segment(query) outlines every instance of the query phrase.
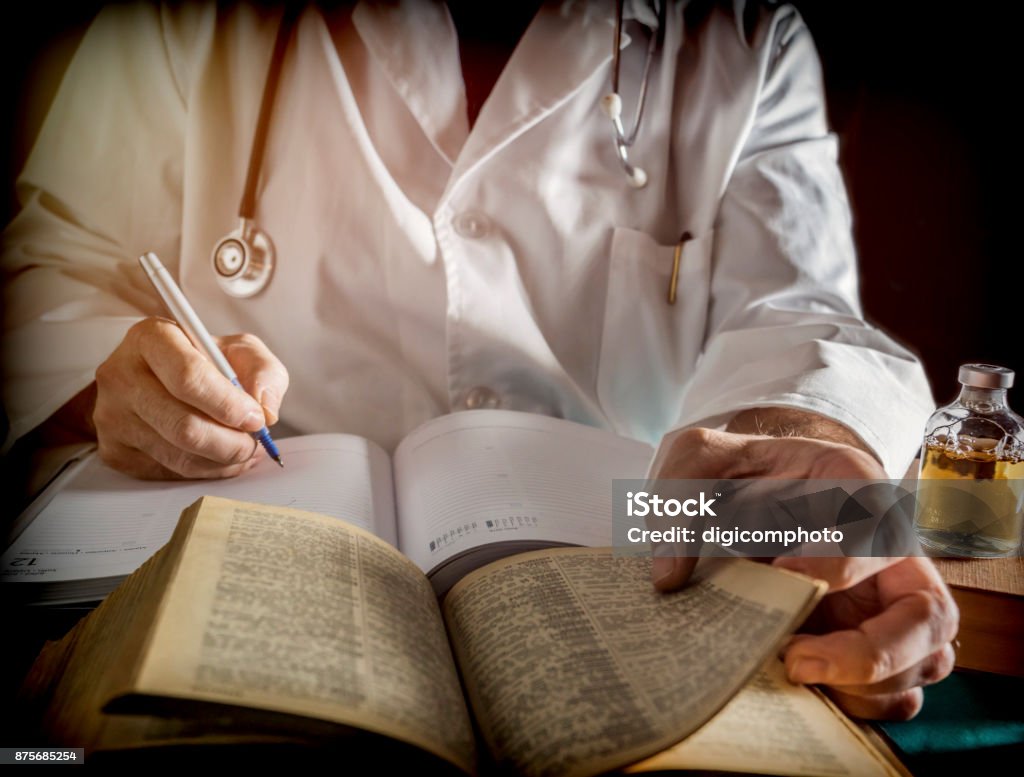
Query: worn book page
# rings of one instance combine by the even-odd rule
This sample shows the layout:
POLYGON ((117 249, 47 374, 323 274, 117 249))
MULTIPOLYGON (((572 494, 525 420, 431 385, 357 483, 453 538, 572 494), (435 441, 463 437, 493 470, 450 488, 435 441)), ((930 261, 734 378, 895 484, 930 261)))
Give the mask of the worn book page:
POLYGON ((225 703, 292 713, 354 726, 405 740, 471 771, 474 765, 474 740, 451 653, 433 593, 424 576, 395 549, 361 529, 322 515, 205 497, 178 568, 163 603, 135 687, 137 693, 225 703))
POLYGON ((37 728, 37 734, 46 744, 94 749, 106 737, 109 718, 100 712, 107 699, 127 686, 146 639, 147 630, 159 606, 159 592, 166 586, 178 557, 180 530, 169 544, 148 560, 93 611, 79 622, 58 642, 47 643, 34 663, 20 690, 19 699, 27 725, 37 728))
POLYGON ((783 664, 774 657, 713 719, 684 741, 630 768, 630 772, 668 770, 708 770, 777 775, 817 775, 823 777, 898 777, 899 773, 874 748, 853 724, 816 692, 804 686, 790 684, 786 679, 783 664))
POLYGON ((553 549, 499 561, 468 576, 453 588, 445 602, 446 617, 477 721, 497 761, 529 775, 585 775, 620 767, 659 751, 687 736, 712 717, 776 649, 821 595, 825 584, 767 566, 740 560, 707 560, 699 567, 693 583, 680 592, 664 595, 652 589, 649 558, 614 557, 610 549, 553 549))

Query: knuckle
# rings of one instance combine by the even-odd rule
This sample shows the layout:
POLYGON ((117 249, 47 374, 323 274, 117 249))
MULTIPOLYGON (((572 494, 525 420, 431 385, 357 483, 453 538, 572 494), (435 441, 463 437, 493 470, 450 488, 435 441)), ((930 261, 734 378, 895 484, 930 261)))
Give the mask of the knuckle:
POLYGON ((829 579, 830 585, 832 590, 844 590, 849 588, 859 579, 855 564, 855 560, 847 559, 842 559, 830 570, 829 579))
POLYGON ((939 639, 943 642, 949 642, 953 640, 959 631, 960 617, 959 607, 948 590, 943 589, 936 593, 941 620, 939 639))
POLYGON ((123 362, 116 352, 99 364, 94 373, 98 394, 104 392, 117 392, 121 390, 126 382, 123 362))
POLYGON ((909 720, 916 716, 923 706, 923 694, 920 688, 916 688, 900 694, 895 697, 888 706, 887 717, 893 720, 909 720))
POLYGON ((104 386, 111 380, 112 376, 111 374, 114 370, 111 357, 100 364, 95 371, 95 377, 96 381, 99 386, 104 386))
POLYGON ((247 332, 248 333, 242 333, 236 336, 236 342, 239 344, 252 349, 265 349, 266 347, 262 339, 255 335, 247 332))
POLYGON ((252 458, 258 446, 258 442, 253 438, 243 434, 238 434, 236 444, 231 451, 227 459, 223 463, 229 465, 238 465, 243 464, 252 458))
POLYGON ((173 420, 170 429, 170 441, 179 449, 199 450, 203 448, 208 436, 206 425, 199 417, 189 413, 183 413, 173 420))
POLYGON ((932 639, 935 644, 940 644, 948 642, 954 638, 958 630, 959 616, 958 608, 952 598, 945 589, 938 586, 917 591, 913 595, 914 612, 921 622, 926 623, 932 633, 932 639))
POLYGON ((286 367, 278 361, 276 372, 281 383, 282 390, 286 390, 290 384, 290 376, 286 367))
POLYGON ((875 645, 871 645, 861 659, 861 667, 862 683, 869 684, 880 682, 888 678, 892 673, 892 657, 889 652, 875 645))
POLYGON ((249 333, 240 333, 231 335, 221 338, 220 343, 223 352, 228 355, 238 352, 257 352, 266 351, 267 349, 263 341, 256 335, 249 333))
POLYGON ((133 345, 137 343, 141 340, 145 340, 165 333, 165 328, 168 324, 167 320, 157 317, 147 317, 132 325, 127 332, 124 339, 125 342, 133 345))
POLYGON ((935 653, 928 661, 921 674, 921 684, 926 685, 935 683, 945 678, 952 672, 955 662, 955 653, 951 646, 947 645, 941 650, 935 653))
POLYGON ((124 340, 128 342, 134 341, 154 331, 156 318, 148 317, 137 322, 130 327, 126 333, 124 340))
POLYGON ((197 360, 190 359, 185 361, 176 375, 175 380, 181 397, 190 397, 195 398, 202 397, 206 392, 206 371, 203 364, 197 360))
POLYGON ((916 623, 922 623, 934 628, 941 623, 944 615, 944 609, 934 594, 930 590, 922 589, 913 592, 907 595, 907 604, 911 619, 916 623))
POLYGON ((713 431, 709 429, 701 427, 694 427, 685 430, 680 433, 677 439, 677 445, 687 448, 706 448, 712 443, 713 431))
POLYGON ((179 449, 175 449, 168 452, 162 464, 168 469, 177 474, 185 478, 192 478, 197 477, 194 457, 189 454, 185 451, 179 449))
POLYGON ((97 454, 102 462, 106 465, 114 469, 120 469, 121 459, 118 453, 116 446, 110 446, 102 436, 98 439, 97 454))
POLYGON ((108 429, 113 427, 116 422, 116 418, 114 408, 107 402, 98 400, 93 408, 92 419, 93 424, 96 429, 99 436, 104 435, 108 429))

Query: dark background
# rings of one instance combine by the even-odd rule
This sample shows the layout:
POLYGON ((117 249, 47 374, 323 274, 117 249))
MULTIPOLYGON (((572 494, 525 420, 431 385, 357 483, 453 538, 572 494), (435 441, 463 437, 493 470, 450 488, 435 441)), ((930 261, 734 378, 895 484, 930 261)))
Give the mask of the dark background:
MULTIPOLYGON (((939 3, 911 2, 868 3, 849 0, 795 0, 816 38, 826 75, 831 123, 841 139, 841 159, 854 210, 856 239, 861 259, 862 295, 867 316, 921 356, 940 404, 951 400, 956 391, 956 366, 969 361, 989 361, 1024 371, 1018 328, 1022 318, 1016 211, 1020 203, 1015 135, 1021 125, 1011 116, 1020 101, 1021 46, 1015 17, 995 4, 947 5, 958 10, 943 12, 939 3)), ((0 225, 7 223, 15 208, 13 182, 78 38, 101 4, 95 0, 72 2, 38 0, 30 4, 10 3, 0 13, 0 225)), ((58 637, 85 612, 71 609, 44 617, 21 611, 3 622, 12 624, 12 634, 58 637)), ((0 696, 6 702, 39 646, 39 640, 23 640, 20 653, 10 641, 0 696)), ((917 764, 918 774, 944 774, 951 769, 985 765, 972 752, 958 761, 941 752, 932 764, 917 764)), ((18 714, 16 706, 3 703, 0 716, 18 714)), ((1005 686, 1005 678, 994 678, 992 696, 1005 686)))
MULTIPOLYGON (((971 10, 942 11, 940 3, 914 2, 870 3, 845 0, 796 0, 815 36, 825 71, 831 122, 841 141, 841 159, 854 210, 856 240, 860 251, 863 301, 867 316, 921 356, 940 404, 955 396, 957 365, 971 361, 988 361, 1024 371, 1019 333, 1021 286, 1013 270, 1020 267, 1015 218, 1020 198, 1014 186, 1019 166, 1013 145, 1019 124, 1010 117, 1022 93, 1014 77, 1021 72, 1015 20, 994 4, 972 4, 971 10)), ((6 223, 14 211, 13 181, 81 31, 102 4, 92 0, 71 3, 48 1, 6 11, 0 34, 0 157, 0 221, 6 223)))

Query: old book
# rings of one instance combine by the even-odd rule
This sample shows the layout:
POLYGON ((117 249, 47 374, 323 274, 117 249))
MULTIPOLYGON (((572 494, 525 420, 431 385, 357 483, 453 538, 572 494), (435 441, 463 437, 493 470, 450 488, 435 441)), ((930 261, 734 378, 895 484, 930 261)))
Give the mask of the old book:
POLYGON ((212 752, 262 753, 261 748, 291 746, 375 768, 414 763, 419 771, 443 768, 471 774, 491 770, 536 775, 589 775, 633 765, 639 770, 680 767, 802 774, 892 775, 894 771, 842 715, 810 690, 788 686, 776 666, 758 672, 821 596, 825 584, 769 566, 738 559, 705 559, 690 586, 672 595, 656 594, 649 581, 649 559, 615 556, 609 548, 557 548, 529 552, 487 564, 458 581, 441 603, 421 569, 390 545, 363 529, 328 516, 207 496, 184 512, 171 540, 62 640, 45 647, 24 685, 25 716, 42 721, 32 741, 87 748, 87 759, 166 755, 190 747, 212 752))
POLYGON ((963 559, 939 558, 933 559, 961 610, 956 667, 960 668, 1019 676, 1024 676, 1024 558, 1014 557, 991 559, 963 559))

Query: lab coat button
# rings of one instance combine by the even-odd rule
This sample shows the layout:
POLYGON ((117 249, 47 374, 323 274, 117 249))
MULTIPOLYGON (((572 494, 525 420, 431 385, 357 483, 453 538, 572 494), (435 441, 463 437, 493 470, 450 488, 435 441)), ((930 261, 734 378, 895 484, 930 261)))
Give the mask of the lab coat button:
POLYGON ((484 238, 490 232, 490 220, 484 215, 475 211, 466 211, 456 215, 453 220, 453 225, 456 233, 465 238, 474 239, 484 238))
POLYGON ((464 406, 466 410, 483 409, 494 409, 500 407, 501 401, 497 393, 488 387, 478 386, 468 391, 464 399, 464 406))

